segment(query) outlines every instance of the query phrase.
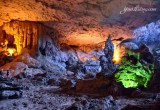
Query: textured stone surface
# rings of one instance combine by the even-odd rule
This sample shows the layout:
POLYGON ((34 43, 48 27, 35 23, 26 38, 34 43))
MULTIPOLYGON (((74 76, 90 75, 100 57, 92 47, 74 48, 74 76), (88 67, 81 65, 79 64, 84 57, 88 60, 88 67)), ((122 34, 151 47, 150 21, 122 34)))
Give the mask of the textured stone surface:
POLYGON ((115 71, 116 67, 113 62, 112 59, 113 59, 114 47, 114 46, 111 40, 111 36, 109 34, 109 36, 105 43, 104 52, 105 55, 103 55, 99 58, 102 69, 102 72, 106 74, 111 74, 115 71))
POLYGON ((106 59, 107 57, 110 63, 113 57, 114 50, 114 46, 111 40, 111 36, 109 35, 107 40, 106 40, 104 49, 104 53, 106 57, 106 59))
MULTIPOLYGON (((72 1, 60 0, 62 1, 56 0, 53 1, 49 0, 32 0, 28 1, 12 0, 5 1, 0 1, 0 24, 7 34, 7 37, 10 38, 14 36, 16 39, 15 41, 17 45, 17 51, 19 54, 22 48, 36 49, 36 50, 40 49, 42 54, 49 56, 54 60, 63 62, 67 61, 69 57, 75 57, 80 59, 85 62, 87 59, 96 60, 103 54, 104 43, 110 33, 113 39, 123 38, 125 39, 133 37, 133 31, 134 33, 134 37, 140 37, 144 34, 151 28, 155 32, 155 36, 159 36, 159 22, 148 24, 150 25, 145 26, 146 31, 143 28, 135 30, 138 27, 159 19, 159 9, 157 8, 157 11, 153 12, 145 12, 147 13, 139 12, 127 12, 124 14, 119 14, 125 7, 136 7, 139 3, 141 7, 156 8, 160 4, 156 1, 151 0, 147 0, 147 2, 143 0, 139 1, 139 0, 132 1, 124 0, 125 1, 117 0, 103 0, 99 1, 95 0, 70 0, 72 1), (59 44, 61 49, 66 51, 60 51, 58 47, 59 44), (11 21, 15 19, 17 21, 11 21), (24 22, 18 22, 20 21, 26 21, 24 22), (29 21, 35 21, 33 22, 27 22, 29 21), (57 46, 57 40, 59 41, 57 46), (67 45, 68 49, 65 48, 67 45), (37 42, 38 38, 40 40, 37 42), (67 44, 63 46, 63 44, 67 44)), ((5 43, 4 38, 1 37, 5 34, 0 28, 0 43, 5 43)), ((126 43, 127 47, 131 47, 134 46, 134 49, 138 47, 132 43, 126 43)), ((122 40, 113 40, 114 45, 119 44, 122 40)), ((154 34, 152 32, 148 32, 147 36, 154 34)), ((3 50, 0 44, 0 51, 3 50)), ((7 41, 12 43, 13 41, 7 41)))
POLYGON ((0 76, 0 100, 5 99, 9 99, 20 98, 22 95, 22 90, 21 92, 22 88, 21 86, 20 88, 20 86, 13 83, 12 80, 4 78, 1 74, 0 76))
MULTIPOLYGON (((135 36, 133 37, 137 39, 136 40, 138 43, 143 42, 147 43, 148 45, 152 45, 150 44, 155 45, 155 43, 154 44, 152 43, 155 42, 157 42, 157 43, 158 44, 158 42, 160 40, 160 20, 159 20, 155 22, 153 22, 138 28, 134 30, 133 35, 135 36)), ((157 45, 158 47, 159 45, 157 45)))
POLYGON ((101 72, 101 66, 100 65, 98 66, 94 65, 96 66, 93 65, 93 66, 86 65, 85 68, 85 73, 88 74, 92 74, 93 76, 97 75, 95 74, 101 72))
POLYGON ((1 67, 0 68, 2 71, 4 76, 7 77, 7 72, 8 70, 9 72, 9 76, 8 77, 10 77, 18 75, 24 72, 25 69, 29 67, 25 64, 21 62, 10 62, 12 63, 7 63, 7 64, 1 67))
POLYGON ((41 62, 40 62, 37 60, 33 58, 27 53, 26 53, 24 54, 23 54, 14 59, 15 62, 22 62, 28 66, 29 67, 36 68, 40 68, 41 66, 41 62))
MULTIPOLYGON (((85 74, 89 74, 94 77, 94 75, 95 77, 97 73, 101 72, 101 70, 100 61, 96 60, 95 61, 89 60, 88 60, 83 64, 84 66, 84 72, 85 74)), ((79 68, 80 70, 82 69, 80 68, 79 68)), ((82 72, 83 72, 83 71, 82 70, 82 72)))
POLYGON ((97 93, 100 89, 104 89, 105 91, 105 89, 110 83, 109 79, 107 82, 104 77, 100 77, 102 78, 98 78, 86 80, 77 80, 76 83, 76 92, 78 92, 82 93, 80 92, 85 93, 94 93, 96 91, 97 93))
POLYGON ((155 8, 159 5, 157 1, 151 0, 137 0, 133 1, 123 0, 85 0, 74 0, 68 1, 64 0, 58 1, 60 0, 32 0, 28 1, 24 0, 0 0, 0 24, 1 26, 4 22, 8 22, 12 20, 18 20, 22 21, 26 20, 31 21, 39 21, 48 26, 53 27, 59 31, 66 39, 62 38, 60 41, 72 45, 84 45, 93 44, 105 41, 106 35, 111 34, 115 37, 119 38, 121 37, 128 38, 132 37, 132 30, 138 27, 148 23, 159 19, 160 17, 158 13, 159 12, 158 8, 156 12, 145 12, 147 13, 139 12, 127 12, 121 15, 120 12, 126 7, 124 6, 130 7, 134 7, 139 4, 142 7, 155 8))

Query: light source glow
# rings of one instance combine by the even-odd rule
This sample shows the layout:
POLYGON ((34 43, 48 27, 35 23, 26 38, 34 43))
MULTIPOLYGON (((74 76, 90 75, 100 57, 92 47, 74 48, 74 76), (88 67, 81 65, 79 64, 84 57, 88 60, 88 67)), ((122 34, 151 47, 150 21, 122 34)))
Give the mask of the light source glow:
POLYGON ((114 64, 118 64, 121 63, 121 60, 125 53, 125 49, 123 47, 115 46, 113 57, 112 62, 113 60, 114 64))
POLYGON ((7 50, 9 54, 9 56, 12 56, 14 54, 15 50, 14 48, 8 48, 7 50))
POLYGON ((116 64, 119 64, 121 61, 120 54, 120 50, 117 46, 114 50, 114 53, 112 61, 116 64))

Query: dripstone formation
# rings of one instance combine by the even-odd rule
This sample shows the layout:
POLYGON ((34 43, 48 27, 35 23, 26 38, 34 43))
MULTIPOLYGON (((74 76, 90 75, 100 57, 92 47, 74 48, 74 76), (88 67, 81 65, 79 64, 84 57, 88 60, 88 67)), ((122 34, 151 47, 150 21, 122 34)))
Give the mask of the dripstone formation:
POLYGON ((102 67, 102 72, 106 74, 112 74, 115 70, 116 67, 115 66, 113 62, 112 61, 114 50, 114 46, 111 39, 111 38, 110 34, 106 42, 105 43, 104 54, 106 55, 104 55, 99 58, 101 67, 102 67))

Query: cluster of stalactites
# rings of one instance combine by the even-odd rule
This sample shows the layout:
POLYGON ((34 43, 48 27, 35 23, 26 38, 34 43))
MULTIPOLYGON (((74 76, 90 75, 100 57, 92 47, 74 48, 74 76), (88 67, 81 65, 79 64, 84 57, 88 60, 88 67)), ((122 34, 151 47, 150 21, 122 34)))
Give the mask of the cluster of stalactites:
POLYGON ((33 49, 37 49, 38 43, 38 36, 41 35, 43 28, 42 30, 42 25, 37 23, 31 22, 29 22, 25 21, 27 22, 15 21, 11 21, 13 22, 5 23, 2 28, 4 29, 3 30, 7 33, 6 34, 12 35, 14 38, 14 43, 16 46, 16 50, 18 54, 21 54, 22 49, 24 48, 33 49))

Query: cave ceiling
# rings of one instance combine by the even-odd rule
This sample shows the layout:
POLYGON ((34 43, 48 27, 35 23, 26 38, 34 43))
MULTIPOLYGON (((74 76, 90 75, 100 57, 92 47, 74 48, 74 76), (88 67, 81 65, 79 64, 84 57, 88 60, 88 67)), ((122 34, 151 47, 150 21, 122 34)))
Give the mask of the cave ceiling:
POLYGON ((112 38, 118 38, 122 37, 125 38, 129 38, 133 37, 132 31, 137 28, 144 25, 157 20, 160 19, 160 12, 158 8, 159 3, 158 0, 0 0, 0 27, 6 22, 10 22, 11 20, 28 21, 36 21, 43 23, 44 25, 58 30, 64 37, 61 38, 61 42, 66 43, 70 45, 87 45, 96 44, 105 41, 108 35, 111 34, 112 38), (120 12, 126 7, 134 7, 138 5, 145 7, 153 7, 158 9, 154 12, 127 12, 121 15, 120 12))

